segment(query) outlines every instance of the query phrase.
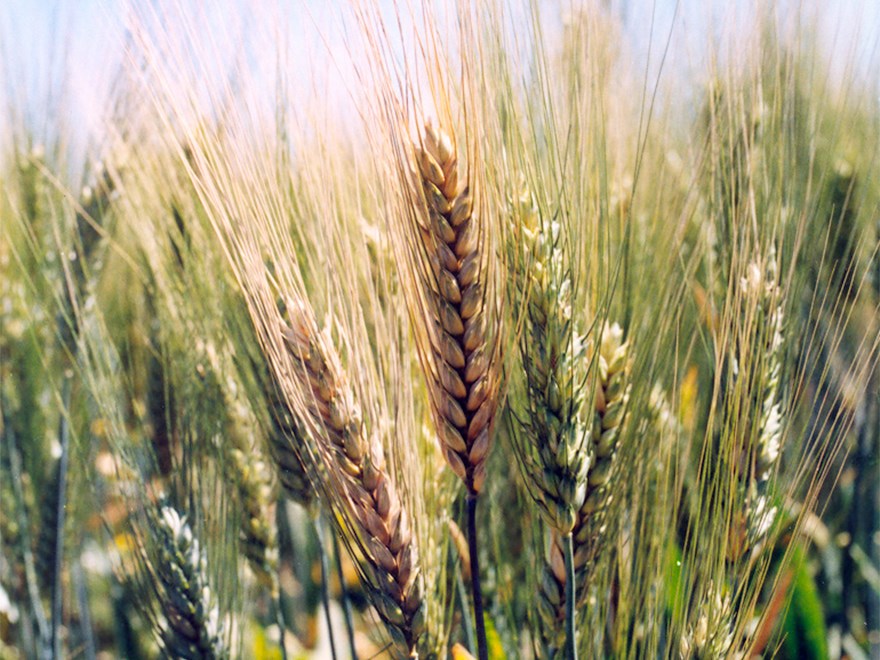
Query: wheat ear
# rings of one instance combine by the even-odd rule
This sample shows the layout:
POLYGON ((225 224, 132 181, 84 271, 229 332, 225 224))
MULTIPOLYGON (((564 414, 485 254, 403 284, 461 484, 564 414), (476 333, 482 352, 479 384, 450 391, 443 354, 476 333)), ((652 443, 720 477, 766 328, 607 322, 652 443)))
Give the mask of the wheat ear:
POLYGON ((499 365, 497 344, 490 341, 487 325, 493 322, 494 338, 498 337, 498 319, 489 318, 489 266, 485 225, 474 211, 472 191, 460 169, 456 147, 448 135, 426 123, 421 143, 415 147, 420 191, 414 200, 415 218, 421 245, 414 241, 409 255, 417 285, 409 290, 411 304, 415 299, 417 335, 425 341, 418 352, 427 377, 434 420, 446 462, 467 487, 467 532, 479 660, 485 660, 488 654, 482 607, 476 520, 477 499, 486 479, 486 466, 499 399, 499 365))
POLYGON ((486 269, 482 226, 475 213, 470 189, 460 178, 457 152, 448 135, 429 124, 425 128, 422 144, 416 148, 419 175, 425 202, 419 225, 425 263, 420 264, 423 310, 419 319, 430 342, 430 351, 423 351, 423 366, 429 377, 430 396, 438 433, 447 462, 474 496, 482 490, 486 475, 486 461, 491 443, 491 431, 498 404, 498 376, 492 347, 487 340, 486 321, 486 269))
POLYGON ((205 557, 186 519, 173 507, 165 505, 160 508, 153 527, 156 544, 156 553, 153 571, 156 582, 155 586, 166 623, 160 634, 165 653, 170 657, 202 658, 207 659, 228 657, 228 652, 222 641, 222 629, 218 611, 211 603, 211 590, 205 578, 207 569, 205 557))
POLYGON ((569 534, 575 526, 578 510, 585 497, 587 485, 589 430, 581 415, 585 397, 584 383, 587 374, 586 347, 583 337, 577 333, 571 307, 572 284, 561 249, 558 223, 543 223, 530 196, 526 193, 518 200, 517 223, 512 236, 520 253, 515 259, 513 295, 518 308, 525 304, 524 326, 520 341, 520 354, 526 390, 517 399, 514 445, 523 478, 547 524, 561 535, 569 534))
POLYGON ((241 518, 239 532, 241 550, 259 582, 273 591, 273 596, 277 596, 277 566, 278 552, 276 536, 269 514, 271 489, 267 478, 265 466, 260 457, 247 454, 243 448, 233 447, 228 450, 231 461, 229 472, 235 486, 241 509, 241 518))
POLYGON ((303 305, 290 308, 291 324, 280 329, 291 359, 290 365, 301 386, 307 389, 304 400, 309 404, 303 422, 319 430, 314 435, 319 444, 318 453, 324 460, 330 483, 327 491, 343 508, 349 527, 344 529, 343 539, 366 559, 364 570, 370 597, 380 616, 411 655, 415 655, 417 643, 424 627, 424 607, 418 569, 418 554, 405 509, 386 468, 383 446, 379 438, 368 433, 354 392, 348 381, 339 357, 326 333, 320 333, 303 305))
MULTIPOLYGON (((576 522, 578 510, 586 495, 589 460, 588 448, 589 432, 582 415, 587 368, 584 339, 577 333, 571 309, 572 281, 566 266, 557 223, 544 223, 529 193, 525 192, 520 197, 514 210, 513 253, 513 297, 519 310, 525 303, 524 326, 520 339, 520 356, 525 383, 516 407, 513 444, 523 480, 544 519, 558 537, 563 549, 563 566, 557 566, 563 584, 572 589, 575 583, 572 532, 576 522)), ((564 613, 565 657, 577 659, 573 590, 559 604, 564 613)), ((557 631, 564 626, 552 625, 557 631)))
POLYGON ((775 253, 771 254, 764 272, 757 263, 750 264, 747 277, 741 283, 748 297, 756 296, 758 306, 756 324, 757 345, 764 365, 759 391, 759 399, 761 407, 758 435, 754 457, 754 468, 748 486, 747 530, 749 547, 753 547, 765 538, 775 519, 776 509, 770 505, 766 490, 781 450, 782 432, 782 415, 779 389, 782 369, 783 327, 783 311, 775 253))
POLYGON ((598 377, 594 402, 594 417, 591 436, 591 460, 587 474, 587 487, 571 533, 571 549, 566 549, 566 537, 555 530, 551 532, 547 560, 540 585, 539 610, 545 625, 545 645, 550 649, 558 649, 563 645, 558 633, 564 620, 567 599, 573 596, 578 604, 585 602, 591 564, 600 549, 605 533, 605 513, 613 498, 610 484, 619 444, 619 433, 629 396, 628 367, 628 344, 623 342, 623 331, 617 323, 604 326, 601 334, 597 358, 598 377), (566 556, 569 551, 576 584, 570 585, 566 578, 566 556))

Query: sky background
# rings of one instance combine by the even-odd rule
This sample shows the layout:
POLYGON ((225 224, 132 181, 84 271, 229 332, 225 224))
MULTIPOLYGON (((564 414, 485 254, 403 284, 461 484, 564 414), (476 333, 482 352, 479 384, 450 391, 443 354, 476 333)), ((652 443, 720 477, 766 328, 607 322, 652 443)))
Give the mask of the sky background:
MULTIPOLYGON (((125 40, 121 0, 0 0, 0 99, 23 112, 33 131, 50 139, 58 108, 63 108, 67 121, 75 127, 74 150, 87 146, 87 136, 100 130, 106 92, 118 67, 125 40)), ((787 30, 797 27, 791 17, 799 16, 799 27, 814 26, 825 57, 830 60, 832 72, 843 79, 863 81, 874 91, 880 89, 880 0, 842 0, 831 2, 804 0, 750 0, 603 0, 622 15, 627 50, 649 82, 661 75, 699 82, 706 77, 708 44, 724 42, 725 35, 745 32, 754 17, 754 5, 771 7, 787 30)), ((295 93, 345 96, 347 88, 355 86, 352 72, 339 63, 345 61, 347 39, 336 19, 343 1, 291 0, 280 3, 284 17, 271 27, 286 36, 292 64, 291 83, 303 85, 295 93)), ((204 34, 228 28, 247 31, 273 3, 256 0, 246 3, 229 0, 215 3, 217 25, 204 27, 204 34)), ((265 54, 274 59, 273 36, 265 33, 253 41, 249 57, 255 61, 265 54)), ((12 133, 0 117, 0 149, 12 133)), ((549 0, 544 4, 565 9, 575 3, 549 0)), ((166 4, 159 0, 142 0, 142 6, 166 4)), ((738 57, 736 48, 727 50, 730 58, 738 57)), ((176 4, 197 6, 201 4, 178 0, 176 4)))

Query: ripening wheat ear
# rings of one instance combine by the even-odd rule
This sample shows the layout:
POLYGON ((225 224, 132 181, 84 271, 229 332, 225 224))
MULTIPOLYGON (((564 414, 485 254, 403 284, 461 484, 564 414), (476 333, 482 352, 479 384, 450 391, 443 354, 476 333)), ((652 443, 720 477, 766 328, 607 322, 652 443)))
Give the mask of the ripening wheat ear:
POLYGON ((419 358, 427 379, 434 422, 446 461, 467 488, 467 532, 479 658, 485 660, 488 652, 482 609, 475 505, 486 480, 486 467, 499 400, 500 371, 499 344, 501 313, 492 298, 494 288, 490 280, 493 270, 486 220, 476 211, 472 190, 453 137, 426 122, 420 144, 414 145, 415 165, 413 173, 405 157, 398 162, 403 180, 409 184, 405 189, 406 208, 401 209, 402 218, 393 226, 398 235, 399 260, 409 268, 402 276, 419 349, 419 358))
POLYGON ((462 176, 456 146, 447 134, 427 123, 421 144, 415 147, 421 193, 414 196, 415 214, 421 245, 411 243, 408 258, 418 279, 413 292, 420 306, 415 320, 426 344, 420 352, 423 368, 428 376, 431 402, 438 433, 447 462, 472 495, 479 495, 486 477, 486 461, 492 441, 492 429, 498 405, 499 372, 496 347, 490 341, 487 325, 497 322, 487 316, 491 308, 487 301, 487 258, 484 225, 474 210, 472 192, 462 176))
POLYGON ((348 381, 340 359, 327 334, 319 332, 310 312, 303 303, 289 307, 290 324, 282 328, 281 332, 289 354, 289 364, 302 394, 297 411, 304 425, 316 429, 311 435, 316 442, 315 453, 323 461, 318 473, 326 473, 328 482, 323 490, 332 501, 330 505, 344 515, 344 542, 366 561, 362 567, 372 603, 397 640, 413 656, 424 627, 425 607, 423 602, 416 543, 409 525, 407 512, 386 467, 383 446, 379 437, 370 433, 363 419, 355 393, 348 381))

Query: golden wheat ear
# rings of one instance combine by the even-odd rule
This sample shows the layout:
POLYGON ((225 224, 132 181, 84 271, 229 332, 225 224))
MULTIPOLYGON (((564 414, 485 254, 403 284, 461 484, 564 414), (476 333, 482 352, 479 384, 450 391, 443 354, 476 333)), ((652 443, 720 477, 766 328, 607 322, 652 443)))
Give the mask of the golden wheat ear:
POLYGON ((428 377, 431 403, 438 434, 446 460, 471 494, 479 494, 486 477, 486 461, 492 441, 492 429, 499 402, 499 364, 496 347, 491 344, 488 324, 496 321, 487 317, 488 272, 485 228, 474 209, 472 191, 462 176, 455 146, 447 134, 427 123, 420 144, 415 147, 419 191, 414 197, 415 218, 419 240, 410 242, 408 259, 418 284, 410 292, 417 301, 416 323, 424 344, 420 352, 423 368, 428 377))
POLYGON ((502 316, 493 281, 497 253, 490 248, 490 232, 486 219, 478 214, 472 184, 461 163, 455 141, 444 131, 427 122, 418 143, 397 162, 405 187, 399 222, 392 223, 398 259, 405 266, 402 276, 422 368, 426 376, 433 419, 445 460, 467 488, 467 534, 478 653, 480 660, 488 657, 481 593, 476 517, 477 499, 485 484, 487 464, 500 397, 501 365, 499 343, 502 316))

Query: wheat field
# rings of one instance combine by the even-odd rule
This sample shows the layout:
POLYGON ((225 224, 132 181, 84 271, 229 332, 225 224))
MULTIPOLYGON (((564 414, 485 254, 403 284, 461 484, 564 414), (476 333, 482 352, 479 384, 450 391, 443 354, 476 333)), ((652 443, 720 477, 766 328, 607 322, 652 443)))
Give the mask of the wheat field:
POLYGON ((880 17, 868 1, 838 10, 807 2, 737 3, 493 0, 216 3, 123 1, 0 7, 0 647, 5 658, 569 658, 880 658, 880 17))

